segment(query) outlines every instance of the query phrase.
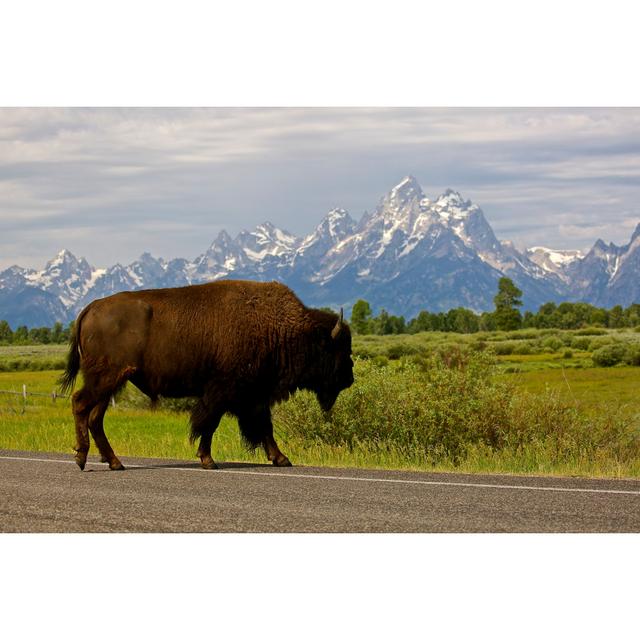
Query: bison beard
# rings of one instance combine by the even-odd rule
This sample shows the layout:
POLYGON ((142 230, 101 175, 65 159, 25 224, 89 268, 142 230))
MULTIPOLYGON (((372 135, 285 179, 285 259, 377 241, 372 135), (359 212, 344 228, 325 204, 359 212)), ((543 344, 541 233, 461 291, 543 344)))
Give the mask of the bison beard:
POLYGON ((314 391, 323 410, 330 411, 340 391, 353 384, 350 330, 339 315, 305 307, 292 291, 282 284, 229 280, 186 287, 120 293, 91 303, 78 316, 72 337, 66 370, 61 380, 63 390, 71 389, 79 371, 83 372, 84 386, 71 397, 76 429, 76 463, 84 470, 89 449, 89 431, 106 463, 114 470, 124 469, 104 434, 103 419, 111 398, 128 380, 154 401, 159 397, 194 397, 199 399, 191 414, 191 442, 199 439, 198 454, 205 469, 217 468, 211 456, 211 440, 221 418, 227 412, 237 416, 242 436, 251 447, 262 445, 269 460, 278 466, 291 466, 274 439, 271 418, 271 405, 287 398, 299 388, 314 391))

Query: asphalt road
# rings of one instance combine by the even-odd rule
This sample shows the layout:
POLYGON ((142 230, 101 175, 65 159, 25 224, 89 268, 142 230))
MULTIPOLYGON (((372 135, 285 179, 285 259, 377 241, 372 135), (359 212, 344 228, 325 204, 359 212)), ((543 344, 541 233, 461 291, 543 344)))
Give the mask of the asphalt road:
POLYGON ((494 475, 474 475, 302 467, 282 468, 256 464, 222 463, 220 470, 204 471, 195 463, 154 459, 122 459, 128 470, 115 473, 93 458, 82 473, 69 455, 0 450, 0 531, 5 532, 640 532, 640 480, 595 480, 494 475))

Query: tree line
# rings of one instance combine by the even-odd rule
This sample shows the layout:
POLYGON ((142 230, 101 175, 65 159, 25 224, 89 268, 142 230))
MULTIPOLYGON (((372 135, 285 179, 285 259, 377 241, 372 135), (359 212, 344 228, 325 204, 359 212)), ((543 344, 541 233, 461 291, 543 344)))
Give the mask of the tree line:
POLYGON ((63 344, 68 342, 73 326, 73 322, 69 323, 65 328, 61 322, 56 322, 53 327, 28 328, 24 325, 19 326, 13 331, 7 321, 3 320, 0 323, 0 344, 10 345, 51 344, 63 344))
POLYGON ((497 293, 494 299, 494 310, 490 312, 476 313, 471 310, 460 307, 444 312, 433 313, 426 310, 419 312, 417 316, 408 321, 402 316, 395 316, 382 309, 378 316, 373 316, 370 304, 365 300, 359 300, 353 305, 350 325, 354 333, 362 335, 372 334, 381 335, 435 331, 465 333, 500 330, 507 331, 528 328, 576 329, 588 326, 600 326, 609 328, 640 327, 640 304, 636 303, 626 308, 617 305, 610 309, 601 308, 582 302, 544 303, 537 312, 525 311, 523 315, 519 308, 522 304, 522 293, 509 278, 504 277, 499 280, 497 293))

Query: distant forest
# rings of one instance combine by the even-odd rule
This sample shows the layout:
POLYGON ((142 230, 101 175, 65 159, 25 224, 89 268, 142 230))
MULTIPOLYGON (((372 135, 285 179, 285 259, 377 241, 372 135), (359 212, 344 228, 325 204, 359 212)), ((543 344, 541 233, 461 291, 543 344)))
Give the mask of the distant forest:
MULTIPOLYGON (((494 311, 478 313, 462 307, 443 312, 434 313, 424 310, 408 321, 402 316, 389 315, 383 308, 377 316, 373 316, 370 304, 365 300, 359 300, 353 305, 350 323, 353 333, 361 335, 408 334, 429 331, 464 333, 475 333, 481 331, 506 331, 528 328, 577 329, 589 326, 611 328, 640 327, 640 303, 635 303, 626 308, 618 305, 610 309, 601 308, 582 302, 544 303, 536 313, 527 310, 523 315, 518 308, 522 305, 522 293, 509 278, 501 278, 498 285, 498 291, 494 299, 494 311)), ((0 345, 61 344, 68 342, 74 323, 64 326, 59 321, 52 327, 30 328, 21 325, 14 330, 3 319, 0 323, 0 345)))

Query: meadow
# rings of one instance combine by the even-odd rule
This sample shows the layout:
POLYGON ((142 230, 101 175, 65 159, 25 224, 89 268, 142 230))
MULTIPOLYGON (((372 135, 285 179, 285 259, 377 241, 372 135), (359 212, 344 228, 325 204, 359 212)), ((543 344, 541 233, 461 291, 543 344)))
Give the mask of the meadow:
POLYGON ((8 345, 0 346, 0 372, 15 371, 26 371, 59 370, 63 369, 65 365, 68 346, 63 344, 54 344, 52 345, 8 345))
MULTIPOLYGON (((300 393, 274 409, 275 437, 294 464, 373 467, 430 470, 622 477, 640 477, 640 367, 634 365, 633 355, 640 344, 640 332, 595 329, 570 331, 530 330, 476 334, 428 333, 392 336, 355 336, 354 344, 356 384, 340 395, 330 419, 322 414, 312 394, 300 393), (602 349, 617 350, 618 362, 602 367, 594 356, 602 349)), ((0 390, 13 390, 16 394, 0 394, 0 448, 69 452, 75 441, 69 399, 20 395, 24 384, 29 392, 52 394, 67 347, 44 346, 40 347, 0 347, 0 390)), ((188 442, 188 402, 162 401, 156 409, 130 384, 108 411, 104 427, 118 455, 194 459, 195 447, 188 442)), ((266 463, 264 453, 248 451, 240 438, 234 418, 225 415, 213 441, 215 459, 266 463)))

